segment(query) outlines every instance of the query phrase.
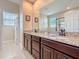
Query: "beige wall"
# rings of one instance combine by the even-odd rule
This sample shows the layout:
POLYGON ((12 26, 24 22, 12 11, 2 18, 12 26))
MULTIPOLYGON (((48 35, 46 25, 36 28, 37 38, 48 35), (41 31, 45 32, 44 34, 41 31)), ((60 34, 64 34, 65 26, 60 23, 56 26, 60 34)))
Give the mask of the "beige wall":
POLYGON ((25 1, 24 0, 23 7, 24 19, 24 30, 27 31, 31 31, 32 29, 32 13, 33 15, 32 10, 33 12, 32 8, 32 4, 29 3, 25 1), (26 21, 26 15, 29 15, 30 17, 30 21, 26 21))
MULTIPOLYGON (((1 32, 0 30, 1 34, 0 32, 1 36, 2 41, 12 40, 10 39, 15 40, 14 35, 15 35, 14 28, 15 27, 5 27, 3 24, 3 11, 8 11, 13 13, 17 13, 18 15, 19 10, 19 6, 6 0, 1 0, 0 3, 0 23, 1 21, 0 26, 0 28, 1 32)), ((17 20, 18 20, 18 19, 17 18, 17 20)))
POLYGON ((26 31, 30 31, 35 29, 39 29, 39 22, 37 23, 34 22, 34 18, 37 17, 40 19, 40 12, 41 8, 42 8, 52 2, 54 0, 37 0, 33 6, 31 6, 33 5, 25 1, 24 1, 23 5, 24 17, 24 30, 26 31), (31 17, 31 21, 25 21, 25 15, 30 15, 31 17), (32 17, 33 17, 33 18, 32 19, 32 17))

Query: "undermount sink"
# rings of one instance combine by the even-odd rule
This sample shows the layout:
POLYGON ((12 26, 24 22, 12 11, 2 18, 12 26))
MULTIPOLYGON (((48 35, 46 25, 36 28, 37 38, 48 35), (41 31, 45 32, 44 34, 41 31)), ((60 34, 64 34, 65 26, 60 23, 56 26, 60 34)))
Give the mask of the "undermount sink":
POLYGON ((70 39, 68 37, 56 35, 57 34, 49 34, 50 37, 56 37, 58 39, 70 39))
POLYGON ((63 39, 68 40, 70 38, 67 37, 60 36, 56 37, 59 39, 63 39))
POLYGON ((54 34, 49 34, 50 37, 56 37, 58 35, 54 34))

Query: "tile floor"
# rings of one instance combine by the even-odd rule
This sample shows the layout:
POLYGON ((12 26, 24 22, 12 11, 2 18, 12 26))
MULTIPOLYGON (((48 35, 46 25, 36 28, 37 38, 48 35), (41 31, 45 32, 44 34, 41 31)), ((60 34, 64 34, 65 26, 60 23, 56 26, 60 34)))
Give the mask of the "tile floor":
POLYGON ((7 43, 2 43, 0 49, 0 59, 35 59, 28 53, 29 52, 21 49, 15 44, 11 42, 5 42, 7 43))

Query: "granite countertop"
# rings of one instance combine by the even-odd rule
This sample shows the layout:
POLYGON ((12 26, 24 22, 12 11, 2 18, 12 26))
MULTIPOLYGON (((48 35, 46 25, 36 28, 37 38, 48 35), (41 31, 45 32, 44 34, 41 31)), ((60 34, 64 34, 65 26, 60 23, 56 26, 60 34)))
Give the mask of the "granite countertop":
POLYGON ((69 36, 71 37, 67 36, 59 36, 54 34, 42 33, 29 32, 25 32, 25 33, 37 36, 45 38, 56 41, 64 43, 75 46, 79 47, 79 37, 73 37, 69 36))

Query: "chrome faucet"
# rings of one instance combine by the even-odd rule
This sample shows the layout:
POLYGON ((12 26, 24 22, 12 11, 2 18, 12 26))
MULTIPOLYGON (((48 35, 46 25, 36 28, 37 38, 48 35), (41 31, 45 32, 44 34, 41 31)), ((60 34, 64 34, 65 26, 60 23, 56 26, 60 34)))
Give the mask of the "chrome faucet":
POLYGON ((61 29, 59 33, 59 35, 64 36, 66 36, 65 31, 65 29, 61 29))

